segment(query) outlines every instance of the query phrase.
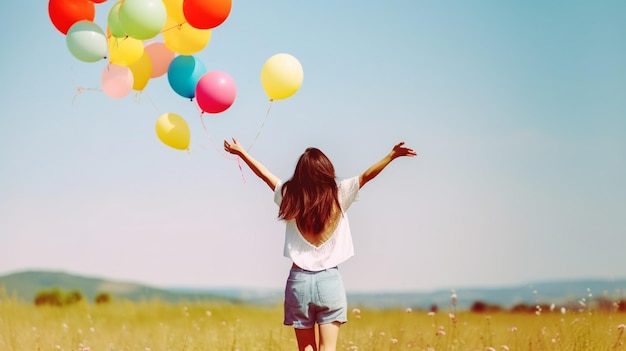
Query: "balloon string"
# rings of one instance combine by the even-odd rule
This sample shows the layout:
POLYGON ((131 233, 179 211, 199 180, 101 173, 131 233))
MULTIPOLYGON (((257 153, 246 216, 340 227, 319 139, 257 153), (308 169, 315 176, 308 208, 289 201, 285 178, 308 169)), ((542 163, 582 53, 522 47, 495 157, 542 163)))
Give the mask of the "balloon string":
POLYGON ((140 103, 140 96, 143 95, 147 96, 148 100, 155 110, 155 111, 159 112, 159 110, 154 101, 148 93, 147 91, 143 90, 141 91, 137 91, 135 94, 135 101, 136 103, 140 103))
POLYGON ((160 33, 163 33, 170 30, 177 28, 182 28, 182 24, 183 25, 189 22, 185 21, 184 21, 180 23, 168 28, 163 29, 160 33))
POLYGON ((252 143, 248 149, 247 148, 248 153, 252 148, 256 142, 260 135, 262 130, 263 130, 265 124, 270 112, 272 105, 273 99, 270 99, 270 103, 265 116, 261 125, 252 143))
POLYGON ((215 148, 216 152, 222 156, 223 158, 231 160, 236 159, 237 161, 238 167, 242 178, 242 182, 245 184, 246 183, 246 179, 243 171, 243 167, 241 166, 240 159, 239 157, 233 157, 229 154, 224 153, 214 142, 212 137, 209 133, 205 123, 202 117, 203 117, 204 112, 201 112, 199 117, 204 130, 207 137, 211 145, 215 148))
POLYGON ((72 100, 72 104, 73 106, 78 95, 82 94, 85 91, 102 91, 101 89, 97 88, 86 88, 78 85, 75 80, 73 70, 73 65, 71 68, 71 78, 72 82, 76 88, 76 92, 72 100))

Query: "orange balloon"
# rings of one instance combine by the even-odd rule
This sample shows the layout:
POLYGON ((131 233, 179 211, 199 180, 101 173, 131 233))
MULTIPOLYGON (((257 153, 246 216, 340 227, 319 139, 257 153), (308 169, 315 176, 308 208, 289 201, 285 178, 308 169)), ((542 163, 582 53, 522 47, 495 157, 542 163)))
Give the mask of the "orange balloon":
POLYGON ((78 21, 83 20, 93 21, 95 16, 95 6, 93 2, 89 0, 50 0, 48 6, 49 16, 53 24, 61 33, 66 34, 71 26, 78 21))
POLYGON ((231 10, 232 4, 232 0, 183 0, 183 12, 186 20, 191 26, 200 29, 210 29, 218 26, 226 20, 231 10))
POLYGON ((167 73, 169 65, 174 58, 176 54, 171 50, 164 44, 160 42, 153 42, 144 46, 144 50, 149 56, 151 63, 152 71, 150 77, 153 78, 159 77, 167 73))

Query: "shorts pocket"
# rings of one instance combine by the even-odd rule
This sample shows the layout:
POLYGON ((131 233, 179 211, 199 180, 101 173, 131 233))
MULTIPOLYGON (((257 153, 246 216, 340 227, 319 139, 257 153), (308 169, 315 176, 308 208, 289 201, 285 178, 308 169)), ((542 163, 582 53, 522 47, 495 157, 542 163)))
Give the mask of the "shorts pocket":
POLYGON ((317 281, 317 290, 319 301, 323 304, 327 306, 331 310, 340 308, 347 303, 346 298, 344 287, 340 277, 332 277, 334 278, 321 279, 317 281))
POLYGON ((285 290, 285 302, 284 300, 285 305, 294 308, 299 308, 302 306, 305 294, 303 289, 307 282, 303 280, 292 279, 288 279, 285 290))

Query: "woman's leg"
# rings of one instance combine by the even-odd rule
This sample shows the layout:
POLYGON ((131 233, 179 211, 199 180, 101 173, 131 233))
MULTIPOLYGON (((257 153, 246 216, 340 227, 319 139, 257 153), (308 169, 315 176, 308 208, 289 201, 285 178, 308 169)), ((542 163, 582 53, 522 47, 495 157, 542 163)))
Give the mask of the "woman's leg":
POLYGON ((317 345, 316 341, 315 328, 302 329, 298 328, 294 328, 298 344, 299 351, 317 351, 317 345))
POLYGON ((319 325, 320 343, 319 347, 319 351, 335 351, 338 339, 339 329, 342 323, 338 322, 328 323, 319 325))

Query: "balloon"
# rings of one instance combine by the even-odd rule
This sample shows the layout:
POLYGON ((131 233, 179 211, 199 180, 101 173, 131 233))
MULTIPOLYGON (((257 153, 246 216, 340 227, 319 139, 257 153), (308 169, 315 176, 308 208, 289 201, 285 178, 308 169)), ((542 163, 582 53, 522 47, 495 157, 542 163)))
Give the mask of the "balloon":
POLYGON ((121 23, 125 31, 130 37, 141 40, 151 39, 160 33, 166 21, 167 15, 165 6, 161 0, 124 0, 120 8, 119 17, 121 23))
POLYGON ((198 105, 203 112, 212 113, 218 113, 222 112, 230 107, 234 101, 236 94, 236 86, 234 81, 227 73, 220 71, 210 71, 200 78, 196 87, 196 100, 198 105))
POLYGON ((168 19, 165 26, 167 29, 162 33, 164 42, 167 47, 178 54, 185 55, 192 55, 202 50, 208 43, 211 37, 211 29, 198 29, 189 25, 188 23, 177 24, 173 19, 169 18, 168 19))
POLYGON ((128 66, 139 60, 142 56, 144 51, 143 41, 129 37, 119 39, 112 36, 108 38, 109 59, 111 63, 128 66))
POLYGON ((186 22, 183 11, 183 0, 163 0, 164 5, 165 5, 168 18, 179 24, 186 22))
POLYGON ((186 21, 192 26, 199 29, 210 29, 218 26, 226 20, 231 10, 232 4, 232 0, 183 0, 183 11, 186 21))
POLYGON ((156 133, 159 139, 166 145, 176 149, 183 150, 188 149, 190 141, 190 132, 186 121, 180 116, 174 113, 166 113, 157 118, 156 129, 156 133))
POLYGON ((268 59, 262 67, 261 76, 262 85, 270 100, 278 100, 285 99, 297 92, 301 85, 303 80, 303 73, 302 66, 296 58, 288 54, 282 53, 274 55, 268 59))
POLYGON ((110 34, 117 38, 123 38, 127 35, 120 20, 119 14, 121 5, 122 5, 122 1, 119 1, 113 5, 110 10, 107 19, 107 26, 110 34))
POLYGON ((172 60, 168 69, 168 81, 171 87, 178 95, 192 99, 195 97, 195 91, 197 83, 202 76, 206 73, 206 69, 202 62, 193 56, 179 55, 172 60))
POLYGON ((132 89, 139 91, 143 90, 147 84, 150 78, 152 71, 152 63, 149 55, 145 50, 142 56, 138 61, 128 66, 133 74, 133 84, 132 89))
POLYGON ((66 37, 66 43, 69 50, 73 56, 82 61, 87 62, 95 62, 101 60, 106 57, 107 49, 107 40, 103 31, 98 25, 90 21, 82 20, 73 24, 68 31, 66 37))
POLYGON ((153 78, 159 77, 167 73, 169 66, 171 62, 175 57, 175 53, 168 48, 163 43, 159 42, 153 42, 148 44, 144 46, 144 51, 148 53, 151 62, 152 70, 150 77, 153 78))
POLYGON ((108 1, 106 0, 90 0, 94 3, 102 3, 108 1))
POLYGON ((131 71, 128 67, 114 64, 109 64, 104 69, 101 76, 101 82, 102 88, 106 95, 113 98, 121 98, 127 95, 131 90, 133 86, 133 75, 131 71))
POLYGON ((93 21, 95 16, 95 7, 94 3, 88 0, 49 0, 48 9, 49 16, 53 24, 61 33, 66 34, 70 27, 75 23, 81 20, 93 21))

